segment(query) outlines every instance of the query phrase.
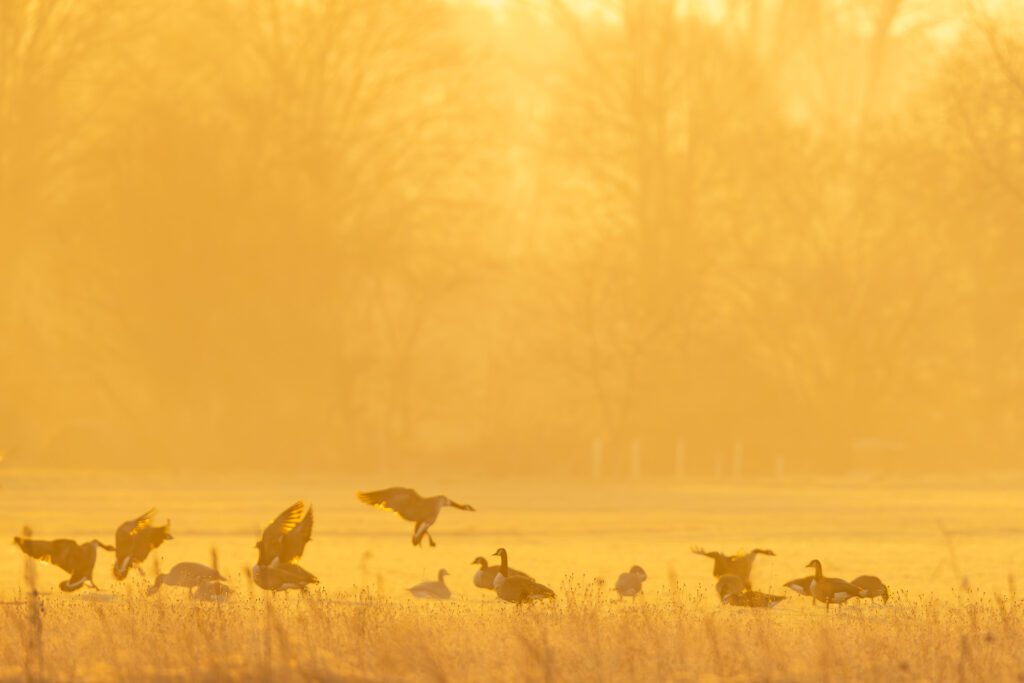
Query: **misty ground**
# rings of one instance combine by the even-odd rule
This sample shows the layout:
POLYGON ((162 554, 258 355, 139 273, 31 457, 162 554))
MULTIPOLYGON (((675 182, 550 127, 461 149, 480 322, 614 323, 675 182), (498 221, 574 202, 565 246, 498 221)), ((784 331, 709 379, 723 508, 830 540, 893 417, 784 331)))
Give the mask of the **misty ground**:
MULTIPOLYGON (((259 529, 292 501, 301 499, 313 504, 315 532, 302 562, 330 593, 368 587, 380 595, 402 597, 405 587, 432 577, 444 566, 456 600, 479 600, 482 592, 471 585, 473 557, 491 554, 499 545, 509 548, 511 563, 555 587, 570 576, 578 580, 613 579, 632 564, 642 564, 650 575, 646 590, 650 596, 679 582, 688 590, 705 592, 708 609, 714 609, 710 560, 691 554, 692 545, 730 552, 760 547, 773 549, 778 556, 758 558, 752 578, 757 589, 778 591, 783 582, 810 573, 804 567, 810 559, 821 559, 828 574, 849 578, 861 574, 879 574, 897 594, 948 596, 967 578, 972 589, 1007 594, 1015 577, 1024 576, 1024 480, 1010 477, 922 482, 848 480, 770 480, 729 483, 706 481, 612 483, 586 480, 489 482, 449 480, 427 483, 367 478, 356 482, 337 475, 277 476, 109 471, 61 471, 5 470, 0 478, 0 528, 11 538, 28 524, 37 538, 112 539, 116 525, 157 506, 157 524, 169 517, 175 538, 157 552, 162 568, 187 560, 209 562, 211 547, 217 550, 222 571, 236 586, 245 583, 245 571, 255 560, 254 544, 259 529), (478 508, 475 514, 445 509, 434 529, 437 548, 411 546, 412 524, 356 501, 355 490, 412 483, 424 494, 442 493, 478 508)), ((22 555, 12 543, 0 543, 0 593, 11 596, 21 588, 22 555)), ((112 557, 101 553, 95 576, 103 590, 124 591, 111 577, 112 557)), ((63 576, 58 568, 41 566, 39 582, 54 589, 63 576)), ((796 598, 781 605, 780 610, 808 610, 811 606, 796 598)), ((152 560, 144 568, 151 581, 152 560)))

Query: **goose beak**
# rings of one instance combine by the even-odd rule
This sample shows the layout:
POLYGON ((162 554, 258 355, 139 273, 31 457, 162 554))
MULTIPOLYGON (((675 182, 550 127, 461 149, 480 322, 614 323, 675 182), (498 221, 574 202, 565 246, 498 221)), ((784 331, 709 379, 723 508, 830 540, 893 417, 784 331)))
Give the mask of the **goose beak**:
POLYGON ((810 568, 814 567, 814 562, 812 561, 805 566, 806 568, 810 568))

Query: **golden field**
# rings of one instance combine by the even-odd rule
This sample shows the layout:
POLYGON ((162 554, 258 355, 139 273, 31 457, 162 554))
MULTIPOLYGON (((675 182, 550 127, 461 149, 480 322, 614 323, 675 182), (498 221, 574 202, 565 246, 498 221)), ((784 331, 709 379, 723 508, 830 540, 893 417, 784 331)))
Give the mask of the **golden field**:
POLYGON ((366 484, 328 476, 284 479, 214 475, 190 484, 185 476, 152 473, 22 471, 5 472, 0 522, 15 534, 28 522, 37 537, 111 538, 115 525, 156 503, 159 522, 169 516, 175 536, 155 552, 162 568, 184 560, 207 562, 212 547, 237 595, 225 603, 194 603, 183 589, 166 588, 150 599, 143 593, 155 567, 116 585, 110 573, 111 557, 100 554, 95 577, 102 590, 63 594, 55 588, 63 572, 37 563, 38 604, 24 593, 22 556, 15 546, 5 544, 0 568, 4 599, 0 657, 3 679, 70 680, 741 680, 939 680, 1018 681, 1024 673, 1024 605, 1013 589, 1024 558, 1020 481, 918 482, 851 480, 593 484, 584 480, 547 484, 485 484, 445 480, 418 487, 424 493, 444 492, 477 506, 476 514, 446 509, 433 529, 438 547, 420 549, 410 545, 411 524, 357 503, 352 492, 366 484), (752 577, 756 589, 778 591, 782 582, 809 573, 803 566, 816 556, 834 577, 873 573, 885 579, 895 594, 887 605, 856 601, 827 613, 794 594, 775 610, 744 610, 717 605, 709 560, 689 552, 697 544, 729 552, 756 547, 774 548, 777 557, 759 557, 752 577), (303 562, 322 582, 307 594, 265 594, 246 579, 258 528, 296 497, 312 502, 316 523, 303 562), (509 548, 511 563, 556 588, 557 601, 517 609, 472 586, 470 560, 501 545, 509 548), (450 571, 451 602, 416 601, 403 588, 432 577, 442 565, 450 571), (617 575, 637 562, 650 574, 642 599, 620 602, 609 587, 617 575))

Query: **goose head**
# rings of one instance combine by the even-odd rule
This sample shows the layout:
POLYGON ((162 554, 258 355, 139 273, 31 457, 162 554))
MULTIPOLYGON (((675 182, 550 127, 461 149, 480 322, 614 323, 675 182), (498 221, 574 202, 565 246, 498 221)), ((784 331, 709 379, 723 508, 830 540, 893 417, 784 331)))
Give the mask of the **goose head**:
POLYGON ((498 548, 493 554, 493 556, 500 557, 505 560, 507 560, 507 553, 506 549, 502 548, 498 548))
POLYGON ((439 570, 438 575, 438 582, 439 582, 443 583, 445 577, 450 575, 447 571, 447 570, 443 568, 439 570))
POLYGON ((477 557, 470 563, 473 564, 480 565, 480 569, 485 569, 488 567, 488 563, 486 559, 482 557, 477 557))
POLYGON ((442 506, 449 506, 466 511, 476 511, 471 505, 458 503, 452 500, 446 496, 440 496, 440 502, 442 506))
POLYGON ((638 565, 634 565, 628 572, 633 575, 638 577, 641 581, 645 581, 647 579, 647 575, 644 569, 638 565))

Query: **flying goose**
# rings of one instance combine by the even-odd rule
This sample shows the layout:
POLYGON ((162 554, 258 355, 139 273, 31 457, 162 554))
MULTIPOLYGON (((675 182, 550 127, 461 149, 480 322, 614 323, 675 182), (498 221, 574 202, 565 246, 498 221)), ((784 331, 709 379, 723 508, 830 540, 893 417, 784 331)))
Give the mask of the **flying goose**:
POLYGON ((260 540, 254 545, 259 551, 258 565, 268 566, 274 564, 290 564, 300 559, 306 545, 311 539, 313 523, 313 515, 311 506, 303 515, 306 506, 299 500, 287 508, 272 522, 265 529, 260 540))
POLYGON ((772 608, 784 600, 784 596, 773 595, 757 591, 745 590, 738 593, 732 594, 723 599, 723 603, 733 606, 759 608, 772 608))
POLYGON ((615 585, 615 591, 620 595, 620 599, 626 597, 630 597, 634 598, 642 592, 642 584, 647 579, 647 575, 643 568, 638 565, 634 565, 627 573, 620 574, 615 585))
POLYGON ((729 556, 717 551, 708 552, 698 547, 691 548, 693 553, 714 559, 713 576, 718 577, 728 574, 740 577, 745 583, 746 587, 750 588, 750 576, 754 560, 758 554, 773 556, 776 554, 771 550, 761 549, 755 549, 748 553, 729 556))
POLYGON ((254 583, 261 588, 272 591, 279 591, 292 589, 305 590, 308 585, 320 583, 318 578, 297 564, 263 565, 257 564, 252 569, 252 576, 254 583))
POLYGON ((449 575, 446 569, 439 569, 436 581, 430 581, 421 583, 408 589, 411 594, 418 598, 448 600, 451 596, 451 592, 444 582, 444 577, 449 575))
POLYGON ((158 547, 166 540, 174 540, 169 530, 170 526, 169 520, 165 526, 157 527, 152 525, 152 520, 157 510, 151 509, 137 518, 123 523, 116 529, 115 540, 116 551, 114 567, 114 575, 117 580, 124 580, 132 566, 141 565, 152 550, 158 547))
POLYGON ((872 599, 879 597, 883 598, 883 603, 887 603, 889 598, 889 591, 886 585, 876 576, 865 575, 857 577, 850 583, 860 588, 865 592, 861 596, 872 599))
POLYGON ((303 553, 306 545, 311 539, 313 518, 311 506, 308 511, 300 500, 287 508, 266 527, 260 539, 254 546, 260 551, 257 561, 252 570, 253 581, 262 589, 275 591, 293 589, 305 589, 308 585, 320 582, 315 576, 297 564, 303 553))
MULTIPOLYGON (((490 590, 494 590, 494 580, 500 570, 500 566, 496 565, 489 566, 487 560, 482 557, 476 557, 471 564, 479 565, 480 568, 475 572, 473 580, 474 585, 480 588, 490 590)), ((529 575, 525 573, 512 568, 508 569, 509 576, 521 576, 532 579, 529 575)))
POLYGON ((59 567, 70 574, 70 578, 60 583, 59 588, 66 592, 72 592, 86 585, 98 590, 93 580, 93 574, 98 547, 108 551, 115 551, 114 547, 95 540, 80 544, 70 539, 58 539, 49 541, 15 537, 14 541, 24 553, 36 559, 59 567))
POLYGON ((821 561, 814 559, 806 567, 815 569, 815 575, 811 585, 812 595, 818 601, 825 602, 827 611, 831 604, 841 604, 854 597, 861 597, 865 596, 865 591, 861 588, 841 579, 823 576, 821 561))
POLYGON ((468 511, 476 511, 472 506, 460 504, 443 495, 424 498, 411 488, 393 487, 386 489, 369 492, 358 492, 357 496, 359 500, 369 505, 393 511, 404 519, 415 523, 412 539, 413 545, 420 545, 425 535, 431 547, 436 545, 428 529, 435 523, 439 513, 444 507, 449 506, 468 511))
POLYGON ((784 586, 804 596, 812 597, 812 602, 816 604, 817 601, 813 594, 812 585, 815 578, 814 576, 807 576, 801 578, 792 580, 784 584, 784 586))
POLYGON ((499 548, 493 555, 501 558, 501 565, 493 583, 495 592, 500 599, 517 604, 521 604, 540 599, 555 598, 555 593, 551 589, 526 576, 511 576, 508 567, 507 551, 503 548, 499 548))
POLYGON ((157 574, 154 585, 147 589, 147 595, 153 595, 164 585, 188 588, 190 596, 194 596, 194 591, 205 583, 224 581, 224 577, 215 569, 196 562, 182 562, 173 566, 169 572, 157 574))

